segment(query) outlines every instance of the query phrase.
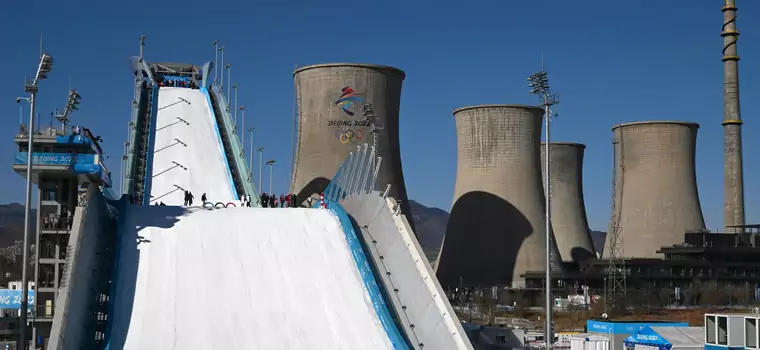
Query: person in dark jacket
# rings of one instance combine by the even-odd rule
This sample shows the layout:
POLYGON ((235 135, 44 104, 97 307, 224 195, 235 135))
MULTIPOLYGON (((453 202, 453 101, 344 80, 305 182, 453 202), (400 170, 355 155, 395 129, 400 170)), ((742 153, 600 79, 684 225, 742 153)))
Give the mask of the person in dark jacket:
POLYGON ((188 192, 188 200, 189 206, 192 206, 194 197, 195 196, 191 193, 193 192, 188 192))
POLYGON ((270 208, 276 208, 276 197, 275 195, 271 195, 269 199, 269 204, 270 208))
POLYGON ((262 193, 261 198, 261 204, 264 208, 268 207, 269 200, 269 196, 265 193, 262 193))
POLYGON ((285 202, 286 204, 285 197, 283 194, 281 194, 279 199, 280 205, 280 207, 285 207, 285 202))
POLYGON ((301 204, 297 201, 297 195, 295 194, 291 194, 291 199, 292 207, 297 207, 301 204))
POLYGON ((189 196, 189 191, 185 190, 184 193, 184 206, 188 206, 189 202, 190 194, 189 196))
POLYGON ((206 193, 203 193, 201 199, 204 204, 207 202, 207 198, 206 193))

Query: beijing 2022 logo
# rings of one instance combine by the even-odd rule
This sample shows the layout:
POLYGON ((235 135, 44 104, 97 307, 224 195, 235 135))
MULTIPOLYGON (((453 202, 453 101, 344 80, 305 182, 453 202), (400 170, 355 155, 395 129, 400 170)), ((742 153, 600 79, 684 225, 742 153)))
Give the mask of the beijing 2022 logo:
POLYGON ((350 86, 347 86, 342 89, 342 93, 340 97, 335 101, 335 105, 341 107, 344 112, 348 115, 353 117, 356 113, 356 106, 361 105, 364 100, 361 94, 355 92, 350 86))

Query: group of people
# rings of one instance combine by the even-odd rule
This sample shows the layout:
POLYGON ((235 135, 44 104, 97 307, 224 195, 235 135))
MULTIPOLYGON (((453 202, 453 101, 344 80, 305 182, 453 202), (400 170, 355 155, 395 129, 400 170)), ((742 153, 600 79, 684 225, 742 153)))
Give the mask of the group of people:
POLYGON ((275 208, 279 207, 282 208, 294 208, 299 206, 300 204, 297 200, 297 194, 281 194, 279 197, 279 201, 275 194, 269 195, 271 194, 263 193, 261 195, 261 201, 262 207, 275 208))
POLYGON ((198 89, 198 85, 195 82, 191 81, 177 79, 173 79, 165 78, 166 79, 159 81, 159 86, 164 87, 181 87, 194 89, 198 89))
POLYGON ((72 212, 65 206, 61 206, 61 212, 60 216, 55 213, 49 213, 44 217, 43 222, 45 229, 52 230, 70 230, 72 226, 73 222, 73 217, 72 212))
MULTIPOLYGON (((241 207, 251 207, 251 197, 248 195, 243 195, 241 196, 240 197, 240 203, 241 207)), ((205 204, 205 199, 204 202, 205 204)))

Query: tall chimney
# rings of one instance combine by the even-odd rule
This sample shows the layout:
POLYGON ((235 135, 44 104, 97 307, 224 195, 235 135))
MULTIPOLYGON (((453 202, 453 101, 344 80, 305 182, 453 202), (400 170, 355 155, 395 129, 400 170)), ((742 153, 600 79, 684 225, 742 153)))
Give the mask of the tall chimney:
POLYGON ((738 64, 739 58, 737 48, 737 44, 739 33, 736 28, 736 11, 735 0, 724 0, 722 11, 724 15, 724 22, 721 34, 724 40, 723 55, 722 60, 724 64, 724 118, 722 124, 724 128, 724 223, 727 232, 735 232, 730 226, 744 225, 744 199, 743 176, 741 130, 742 121, 740 113, 738 71, 738 64))

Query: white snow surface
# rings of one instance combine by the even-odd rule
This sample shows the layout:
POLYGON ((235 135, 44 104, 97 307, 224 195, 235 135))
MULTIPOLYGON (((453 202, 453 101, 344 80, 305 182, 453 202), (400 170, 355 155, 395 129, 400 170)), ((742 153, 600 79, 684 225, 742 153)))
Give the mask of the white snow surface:
POLYGON ((394 349, 380 322, 352 256, 338 218, 331 211, 316 209, 229 208, 223 209, 188 208, 169 206, 128 206, 123 222, 112 324, 110 350, 165 349, 265 349, 269 350, 330 349, 394 349))
POLYGON ((150 199, 151 204, 162 202, 168 205, 184 205, 184 190, 190 190, 194 196, 194 204, 202 205, 201 194, 206 193, 209 201, 217 202, 222 201, 226 203, 234 200, 230 179, 230 175, 224 159, 225 155, 215 128, 215 123, 211 108, 204 94, 199 90, 174 87, 161 87, 159 91, 151 188, 150 199))

